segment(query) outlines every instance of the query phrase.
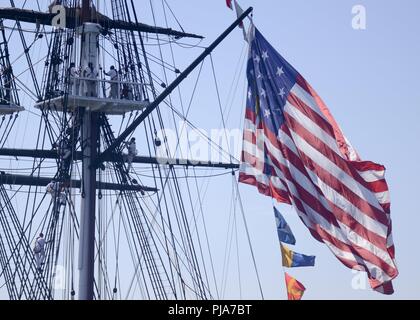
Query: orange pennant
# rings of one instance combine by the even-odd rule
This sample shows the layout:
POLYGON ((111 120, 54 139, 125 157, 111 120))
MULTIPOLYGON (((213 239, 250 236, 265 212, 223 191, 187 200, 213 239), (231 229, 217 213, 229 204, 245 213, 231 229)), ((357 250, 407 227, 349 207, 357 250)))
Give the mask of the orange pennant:
POLYGON ((306 288, 298 281, 287 273, 285 273, 286 284, 288 297, 288 300, 301 300, 303 295, 306 288))

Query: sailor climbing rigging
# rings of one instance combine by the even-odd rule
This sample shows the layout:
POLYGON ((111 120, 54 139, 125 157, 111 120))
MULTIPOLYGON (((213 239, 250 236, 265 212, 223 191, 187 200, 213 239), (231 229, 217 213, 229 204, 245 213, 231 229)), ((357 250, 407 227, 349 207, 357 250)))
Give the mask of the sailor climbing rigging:
POLYGON ((61 206, 66 204, 66 194, 64 191, 64 185, 61 183, 56 181, 52 181, 46 186, 47 191, 51 196, 53 201, 54 201, 54 211, 59 212, 61 206))
POLYGON ((138 153, 136 146, 136 140, 133 136, 130 141, 124 143, 128 151, 128 153, 123 155, 124 161, 125 162, 129 163, 128 164, 127 170, 128 172, 130 171, 132 167, 132 163, 134 159, 134 158, 138 153))
POLYGON ((71 161, 72 149, 72 143, 69 139, 65 138, 63 138, 60 142, 58 153, 59 153, 60 160, 62 164, 62 170, 67 174, 70 169, 71 161))
POLYGON ((61 140, 59 153, 62 160, 67 160, 71 155, 71 148, 70 143, 67 138, 65 138, 61 140))
POLYGON ((42 270, 42 265, 44 265, 45 259, 45 247, 46 241, 44 238, 44 234, 40 233, 38 237, 36 239, 34 245, 33 251, 36 262, 36 266, 38 271, 41 272, 42 270))

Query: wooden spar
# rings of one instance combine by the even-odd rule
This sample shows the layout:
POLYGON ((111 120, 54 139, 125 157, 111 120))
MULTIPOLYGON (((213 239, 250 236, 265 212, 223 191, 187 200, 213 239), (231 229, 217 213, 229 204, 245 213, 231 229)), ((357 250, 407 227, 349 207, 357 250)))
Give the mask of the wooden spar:
MULTIPOLYGON (((159 165, 168 165, 189 167, 204 168, 234 169, 239 169, 239 163, 229 163, 205 161, 188 159, 151 157, 147 156, 137 156, 133 158, 133 163, 159 165)), ((20 149, 12 149, 0 148, 0 156, 22 157, 44 159, 58 159, 59 157, 56 150, 42 150, 20 149)), ((105 158, 105 162, 117 162, 122 160, 119 157, 111 154, 105 158)), ((78 151, 73 153, 73 160, 78 161, 82 161, 82 153, 78 151)))
MULTIPOLYGON (((97 12, 93 19, 102 27, 109 30, 115 29, 122 30, 143 32, 148 33, 168 35, 181 38, 185 37, 192 38, 202 39, 202 36, 175 30, 168 28, 157 27, 141 23, 136 23, 119 20, 115 20, 97 12)), ((46 12, 42 12, 31 10, 15 8, 0 8, 0 18, 10 20, 36 24, 51 26, 54 14, 46 12)), ((73 29, 80 26, 80 15, 77 13, 80 11, 73 8, 68 8, 66 12, 66 28, 73 29)))
MULTIPOLYGON (((0 184, 8 185, 27 186, 35 186, 44 187, 48 185, 48 184, 55 179, 51 177, 43 177, 31 176, 8 174, 2 172, 0 174, 0 184)), ((97 181, 96 184, 96 188, 101 190, 122 191, 154 192, 158 192, 158 189, 156 188, 149 187, 137 185, 128 185, 109 183, 101 182, 97 181)), ((80 189, 82 184, 81 180, 71 180, 71 186, 76 189, 80 189)))

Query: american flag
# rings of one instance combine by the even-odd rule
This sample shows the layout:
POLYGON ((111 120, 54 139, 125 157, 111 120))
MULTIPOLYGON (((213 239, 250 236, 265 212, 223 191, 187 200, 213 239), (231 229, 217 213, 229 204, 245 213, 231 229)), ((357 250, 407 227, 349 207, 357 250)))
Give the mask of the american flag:
POLYGON ((343 264, 350 268, 367 272, 370 284, 373 289, 386 294, 393 294, 392 280, 398 275, 394 257, 394 248, 391 231, 390 204, 389 190, 384 177, 385 167, 369 161, 361 161, 357 153, 345 137, 326 106, 318 95, 306 81, 267 41, 255 27, 250 34, 250 51, 247 69, 248 88, 241 169, 239 178, 240 182, 256 186, 260 193, 274 198, 280 202, 292 204, 303 222, 315 238, 326 245, 343 264))

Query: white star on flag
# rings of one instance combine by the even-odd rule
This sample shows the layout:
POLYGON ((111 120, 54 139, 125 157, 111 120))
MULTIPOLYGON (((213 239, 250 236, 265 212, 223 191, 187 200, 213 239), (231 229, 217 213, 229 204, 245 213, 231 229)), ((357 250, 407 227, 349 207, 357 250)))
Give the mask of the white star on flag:
POLYGON ((281 88, 280 93, 279 91, 279 95, 283 98, 285 96, 286 92, 285 93, 285 88, 281 88))
POLYGON ((248 92, 248 98, 250 101, 252 97, 252 93, 250 89, 248 92))
POLYGON ((271 114, 270 110, 266 109, 264 112, 264 116, 267 118, 268 118, 272 115, 271 114))
POLYGON ((262 88, 260 94, 261 98, 262 96, 266 97, 266 91, 263 89, 262 88))
POLYGON ((276 74, 281 77, 285 72, 283 71, 283 67, 279 68, 281 67, 277 67, 277 71, 276 74))
POLYGON ((258 65, 260 61, 261 60, 259 56, 257 54, 254 59, 254 60, 258 65))
POLYGON ((265 60, 269 58, 268 53, 267 51, 264 51, 262 55, 263 60, 265 60))

